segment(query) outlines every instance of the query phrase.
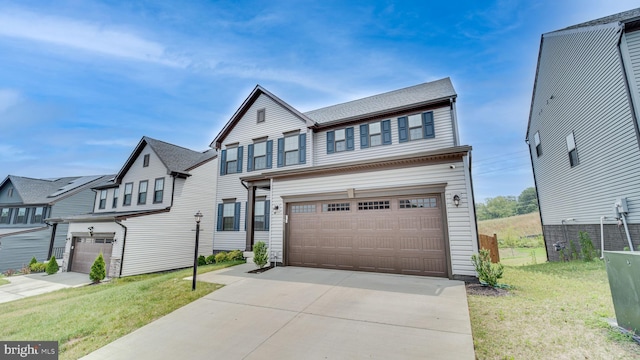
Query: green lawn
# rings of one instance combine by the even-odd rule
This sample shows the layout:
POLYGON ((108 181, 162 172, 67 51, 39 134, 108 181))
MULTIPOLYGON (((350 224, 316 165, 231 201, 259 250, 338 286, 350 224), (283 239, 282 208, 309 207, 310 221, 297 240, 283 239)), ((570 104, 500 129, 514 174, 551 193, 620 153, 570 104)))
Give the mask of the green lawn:
MULTIPOLYGON (((76 359, 93 351, 221 287, 221 285, 198 282, 196 292, 191 291, 192 282, 183 279, 192 274, 193 270, 186 269, 167 273, 143 275, 114 279, 109 283, 62 290, 7 303, 0 304, 0 340, 38 340, 59 342, 60 359, 76 359)), ((199 267, 198 274, 242 263, 241 261, 199 267)))
POLYGON ((546 263, 522 266, 506 266, 501 281, 514 287, 509 296, 495 297, 472 295, 468 297, 476 355, 480 359, 619 359, 640 358, 640 347, 608 326, 603 318, 615 318, 604 262, 598 261, 588 263, 577 261, 564 263, 546 263))
POLYGON ((7 278, 4 278, 4 276, 0 274, 0 286, 3 285, 8 284, 9 282, 9 281, 5 279, 7 278))
POLYGON ((500 262, 504 265, 515 266, 540 264, 546 262, 547 257, 546 252, 544 247, 534 248, 503 248, 499 248, 500 258, 500 262))

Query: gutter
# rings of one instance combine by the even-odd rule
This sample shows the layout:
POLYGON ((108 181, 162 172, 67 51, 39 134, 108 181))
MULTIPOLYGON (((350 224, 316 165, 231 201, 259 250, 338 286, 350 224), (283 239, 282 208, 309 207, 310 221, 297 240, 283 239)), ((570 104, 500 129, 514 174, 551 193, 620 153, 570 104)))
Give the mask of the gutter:
POLYGON ((124 229, 124 233, 121 258, 119 273, 119 277, 123 276, 122 275, 122 271, 124 264, 124 260, 125 250, 127 235, 127 227, 124 225, 118 220, 114 219, 114 222, 119 225, 124 229))

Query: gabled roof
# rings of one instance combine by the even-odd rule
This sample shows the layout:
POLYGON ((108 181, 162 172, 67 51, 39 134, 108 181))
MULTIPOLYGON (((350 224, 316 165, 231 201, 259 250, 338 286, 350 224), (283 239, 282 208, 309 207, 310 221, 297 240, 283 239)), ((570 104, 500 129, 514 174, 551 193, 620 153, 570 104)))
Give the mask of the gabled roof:
POLYGON ((413 107, 435 103, 448 99, 453 98, 457 96, 449 77, 442 79, 384 93, 311 111, 304 114, 321 125, 351 121, 361 118, 368 118, 380 114, 390 113, 413 107))
POLYGON ((189 176, 188 170, 192 169, 203 163, 216 157, 216 153, 211 151, 199 152, 148 137, 144 135, 122 168, 116 176, 115 183, 119 183, 129 169, 142 152, 142 151, 147 144, 155 153, 167 169, 169 174, 180 174, 185 176, 189 176))
POLYGON ((68 177, 53 179, 39 179, 9 175, 5 179, 0 185, 0 189, 10 182, 22 200, 22 204, 42 204, 53 203, 99 183, 112 176, 110 175, 84 176, 68 177))
POLYGON ((264 95, 270 98, 275 102, 306 123, 308 127, 315 125, 314 121, 288 104, 259 85, 256 86, 227 123, 226 124, 210 145, 210 147, 218 149, 221 147, 223 141, 237 123, 244 115, 253 103, 257 100, 260 95, 264 95))
POLYGON ((556 31, 561 31, 575 29, 585 27, 607 24, 617 22, 627 22, 636 20, 640 18, 640 8, 637 8, 623 12, 592 20, 582 23, 570 26, 556 31))

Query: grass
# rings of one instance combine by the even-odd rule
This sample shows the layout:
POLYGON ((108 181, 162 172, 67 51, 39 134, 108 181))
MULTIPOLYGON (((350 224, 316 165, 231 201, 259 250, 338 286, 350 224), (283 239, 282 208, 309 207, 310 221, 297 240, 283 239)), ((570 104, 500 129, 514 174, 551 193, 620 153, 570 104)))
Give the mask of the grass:
POLYGON ((628 338, 611 329, 604 319, 615 317, 605 266, 601 261, 587 263, 576 261, 561 263, 547 263, 524 266, 506 266, 501 282, 513 286, 512 296, 496 297, 473 295, 468 296, 473 335, 476 354, 479 359, 619 359, 640 358, 640 348, 628 338))
POLYGON ((6 279, 4 277, 1 273, 0 275, 0 286, 3 285, 11 283, 6 279))
POLYGON ((500 258, 501 263, 506 266, 517 266, 541 264, 547 261, 546 251, 544 247, 539 247, 535 248, 499 248, 500 258))
POLYGON ((519 237, 523 237, 529 235, 537 235, 542 234, 542 227, 538 211, 528 214, 520 215, 504 218, 480 221, 478 223, 478 227, 479 233, 489 235, 497 234, 499 240, 511 235, 519 237))
MULTIPOLYGON (((167 273, 151 274, 114 279, 110 282, 98 285, 67 289, 7 303, 0 304, 0 340, 38 340, 59 342, 60 359, 77 359, 221 287, 222 285, 199 282, 196 291, 191 291, 191 282, 182 279, 192 275, 193 269, 186 269, 167 273)), ((242 263, 241 260, 217 265, 200 266, 198 273, 203 273, 242 263)))

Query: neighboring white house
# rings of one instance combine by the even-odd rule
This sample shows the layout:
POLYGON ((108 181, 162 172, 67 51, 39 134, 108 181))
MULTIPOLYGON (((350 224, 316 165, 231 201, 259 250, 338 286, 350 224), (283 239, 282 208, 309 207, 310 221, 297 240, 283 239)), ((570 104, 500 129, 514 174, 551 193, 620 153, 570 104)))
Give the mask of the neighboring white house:
POLYGON ((195 246, 195 215, 199 210, 203 214, 200 229, 199 255, 212 255, 213 227, 215 223, 215 187, 217 164, 215 151, 198 152, 147 137, 143 137, 117 175, 99 186, 94 186, 95 198, 93 213, 66 217, 52 220, 69 223, 62 271, 88 272, 99 252, 103 252, 109 277, 127 276, 193 266, 195 246))
POLYGON ((471 175, 471 147, 460 145, 455 106, 457 96, 449 78, 443 79, 303 113, 297 110, 260 86, 256 87, 210 145, 220 152, 216 194, 217 220, 213 247, 214 251, 237 249, 251 250, 254 242, 263 241, 269 245, 271 261, 289 265, 447 277, 476 276, 470 257, 478 251, 478 245, 471 175))
POLYGON ((559 260, 559 248, 569 248, 572 241, 580 250, 579 231, 587 232, 596 247, 600 248, 603 234, 605 250, 621 250, 629 245, 630 237, 636 250, 640 245, 640 136, 638 120, 640 116, 640 8, 547 33, 542 35, 526 139, 529 145, 547 251, 550 260, 559 260), (628 224, 628 237, 624 222, 628 224))

